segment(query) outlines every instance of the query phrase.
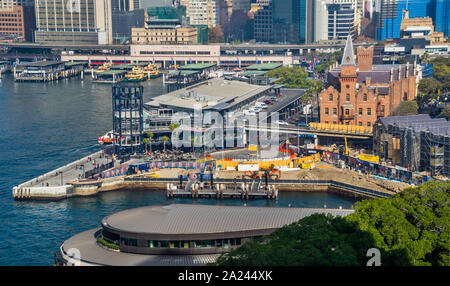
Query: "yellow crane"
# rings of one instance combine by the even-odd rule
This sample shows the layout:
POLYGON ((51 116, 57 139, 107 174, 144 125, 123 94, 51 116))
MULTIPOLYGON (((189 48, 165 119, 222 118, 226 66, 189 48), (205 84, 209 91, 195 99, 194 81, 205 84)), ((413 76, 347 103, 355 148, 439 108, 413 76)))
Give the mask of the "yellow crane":
POLYGON ((348 155, 349 154, 347 141, 347 137, 345 137, 345 155, 348 155))

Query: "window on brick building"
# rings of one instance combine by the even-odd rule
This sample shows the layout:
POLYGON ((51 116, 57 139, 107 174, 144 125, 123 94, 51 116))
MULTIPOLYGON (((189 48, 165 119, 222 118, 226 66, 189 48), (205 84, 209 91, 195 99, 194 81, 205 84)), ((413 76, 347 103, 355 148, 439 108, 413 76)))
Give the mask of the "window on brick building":
POLYGON ((337 122, 335 121, 333 121, 333 124, 337 124, 337 122))
POLYGON ((329 101, 333 101, 333 95, 331 93, 329 96, 329 101))
POLYGON ((347 84, 346 87, 348 89, 351 87, 347 84))
POLYGON ((363 97, 363 101, 367 101, 367 94, 364 94, 363 97))
POLYGON ((350 101, 350 94, 347 94, 346 97, 346 101, 350 101))
POLYGON ((333 108, 333 115, 337 115, 337 108, 333 108))
POLYGON ((359 122, 359 126, 362 126, 362 122, 359 122))
POLYGON ((367 122, 367 126, 370 127, 371 126, 371 122, 367 122))
POLYGON ((408 99, 407 91, 406 93, 405 91, 403 98, 404 101, 407 101, 408 99))
POLYGON ((371 108, 367 108, 367 115, 371 115, 371 108))
POLYGON ((325 115, 328 115, 329 113, 329 109, 327 108, 325 108, 325 115))
POLYGON ((363 115, 363 109, 361 108, 360 107, 358 111, 359 115, 363 115))

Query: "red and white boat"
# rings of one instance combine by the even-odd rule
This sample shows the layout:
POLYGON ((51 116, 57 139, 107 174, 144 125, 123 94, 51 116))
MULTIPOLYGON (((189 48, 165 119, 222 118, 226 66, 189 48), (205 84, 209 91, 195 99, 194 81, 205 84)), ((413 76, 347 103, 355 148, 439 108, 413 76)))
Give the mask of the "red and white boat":
POLYGON ((111 144, 116 140, 113 137, 113 131, 111 130, 104 135, 98 138, 98 144, 102 145, 105 144, 111 144))

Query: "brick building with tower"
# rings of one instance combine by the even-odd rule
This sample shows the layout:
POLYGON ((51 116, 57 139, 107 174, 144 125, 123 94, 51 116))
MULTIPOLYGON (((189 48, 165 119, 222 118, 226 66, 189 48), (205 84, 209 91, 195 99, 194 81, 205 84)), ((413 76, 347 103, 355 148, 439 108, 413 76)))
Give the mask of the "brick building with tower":
POLYGON ((382 65, 373 65, 373 46, 367 48, 360 46, 357 50, 357 62, 355 62, 354 51, 351 36, 348 36, 342 60, 341 65, 329 71, 327 75, 327 80, 325 88, 319 95, 320 107, 320 122, 328 124, 339 124, 363 126, 372 126, 378 117, 390 116, 392 112, 400 102, 414 100, 417 93, 417 68, 416 63, 412 64, 382 65))

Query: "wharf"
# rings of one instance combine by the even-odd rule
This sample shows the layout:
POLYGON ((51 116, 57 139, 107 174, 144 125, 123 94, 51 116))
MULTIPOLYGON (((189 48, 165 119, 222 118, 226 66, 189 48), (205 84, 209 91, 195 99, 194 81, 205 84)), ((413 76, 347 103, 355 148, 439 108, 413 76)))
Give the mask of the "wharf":
POLYGON ((211 185, 210 183, 208 188, 202 187, 202 183, 189 181, 183 189, 183 186, 167 183, 166 188, 166 196, 168 199, 179 198, 214 198, 218 199, 231 198, 239 198, 244 200, 255 199, 277 199, 278 195, 278 191, 274 185, 263 186, 260 180, 247 183, 242 182, 238 183, 218 184, 218 183, 211 185))
POLYGON ((114 162, 106 150, 101 150, 85 157, 30 180, 17 186, 13 187, 13 195, 14 199, 48 199, 52 200, 63 199, 74 195, 74 187, 71 182, 80 180, 91 176, 94 174, 110 168, 114 166, 114 162))

